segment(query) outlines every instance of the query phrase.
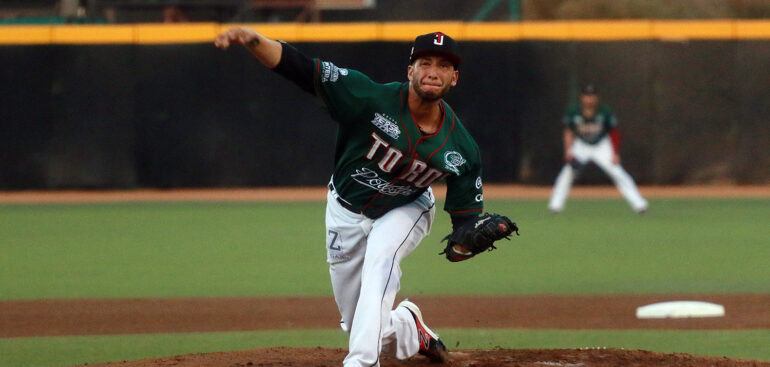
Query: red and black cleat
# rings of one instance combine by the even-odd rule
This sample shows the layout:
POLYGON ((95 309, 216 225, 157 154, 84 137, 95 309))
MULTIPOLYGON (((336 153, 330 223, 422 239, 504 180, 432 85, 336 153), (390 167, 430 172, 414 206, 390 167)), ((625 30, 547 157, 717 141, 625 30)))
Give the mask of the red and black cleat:
POLYGON ((419 308, 413 303, 407 300, 403 300, 397 307, 404 307, 409 310, 413 317, 417 328, 419 341, 419 354, 426 356, 430 361, 439 363, 448 360, 448 353, 445 346, 437 334, 430 330, 424 322, 419 308))

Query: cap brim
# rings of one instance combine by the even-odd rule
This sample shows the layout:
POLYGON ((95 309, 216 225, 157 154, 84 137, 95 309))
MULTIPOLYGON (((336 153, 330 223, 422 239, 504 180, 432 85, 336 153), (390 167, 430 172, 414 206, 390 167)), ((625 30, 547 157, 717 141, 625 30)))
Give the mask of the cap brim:
POLYGON ((438 55, 444 57, 454 64, 454 66, 457 67, 462 63, 460 57, 454 54, 442 51, 436 50, 422 50, 424 51, 419 51, 412 54, 411 59, 412 64, 418 58, 430 55, 438 55))

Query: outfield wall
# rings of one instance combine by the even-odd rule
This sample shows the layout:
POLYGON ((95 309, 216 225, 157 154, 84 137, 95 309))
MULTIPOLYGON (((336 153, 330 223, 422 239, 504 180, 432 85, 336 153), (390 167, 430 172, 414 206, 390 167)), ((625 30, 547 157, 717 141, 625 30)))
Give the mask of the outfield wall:
MULTIPOLYGON (((618 115, 624 136, 623 165, 640 183, 669 184, 715 182, 770 183, 770 156, 765 149, 770 137, 768 90, 770 83, 770 22, 734 21, 708 22, 646 22, 600 22, 293 25, 250 25, 272 36, 294 42, 302 52, 368 73, 376 81, 404 80, 410 43, 413 35, 441 29, 459 39, 464 59, 459 84, 447 99, 482 147, 486 181, 551 184, 561 165, 561 114, 578 84, 589 80, 597 84, 618 115)), ((210 39, 227 24, 176 25, 0 27, 0 69, 1 81, 0 120, 0 189, 93 188, 315 185, 325 184, 332 169, 335 125, 312 98, 274 74, 263 69, 242 49, 223 52, 214 48, 210 39)), ((589 169, 581 180, 588 183, 607 182, 597 169, 589 169)))

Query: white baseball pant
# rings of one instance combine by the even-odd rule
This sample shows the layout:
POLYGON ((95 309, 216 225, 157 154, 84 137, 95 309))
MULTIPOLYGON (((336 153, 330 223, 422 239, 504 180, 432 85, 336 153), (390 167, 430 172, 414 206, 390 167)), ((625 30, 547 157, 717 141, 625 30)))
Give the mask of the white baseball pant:
POLYGON ((428 235, 435 215, 435 200, 430 188, 422 196, 413 202, 392 210, 380 218, 372 219, 345 209, 336 200, 337 194, 331 189, 327 196, 326 223, 327 237, 326 244, 327 258, 335 300, 342 318, 340 327, 349 334, 349 352, 343 363, 345 367, 360 366, 379 366, 379 356, 382 351, 401 359, 406 359, 416 354, 419 349, 418 334, 413 316, 406 308, 392 309, 400 284, 401 271, 400 262, 416 248, 424 237, 428 235))
MULTIPOLYGON (((575 139, 572 148, 572 153, 575 160, 582 164, 586 164, 590 161, 594 162, 611 178, 615 185, 634 211, 642 212, 647 209, 648 203, 640 194, 631 176, 618 164, 612 163, 613 148, 609 137, 605 137, 595 145, 588 144, 579 139, 575 139)), ((574 168, 569 164, 565 164, 556 180, 549 204, 549 210, 559 212, 563 210, 570 189, 575 178, 574 168)))

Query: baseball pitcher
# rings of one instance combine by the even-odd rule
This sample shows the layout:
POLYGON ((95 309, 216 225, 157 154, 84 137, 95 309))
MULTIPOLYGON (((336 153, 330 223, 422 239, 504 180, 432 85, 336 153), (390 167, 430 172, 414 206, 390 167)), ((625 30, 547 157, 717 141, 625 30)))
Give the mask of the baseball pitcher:
POLYGON ((415 40, 406 73, 408 81, 380 84, 358 71, 337 66, 331 62, 309 58, 288 43, 272 40, 248 28, 235 28, 222 33, 215 40, 215 46, 226 49, 233 44, 242 44, 264 65, 298 85, 301 89, 316 96, 338 124, 334 171, 328 185, 326 217, 326 252, 334 296, 341 316, 340 327, 349 333, 349 351, 343 366, 379 366, 379 354, 384 350, 402 360, 419 353, 438 363, 447 359, 446 349, 438 335, 425 324, 421 311, 414 303, 405 300, 393 309, 401 278, 400 262, 414 250, 431 229, 435 214, 435 200, 430 184, 442 180, 446 182, 447 194, 444 208, 451 216, 454 229, 447 237, 443 254, 451 261, 466 260, 483 251, 495 248, 493 243, 517 230, 517 226, 506 217, 494 214, 482 215, 483 203, 480 152, 477 145, 451 108, 442 98, 457 84, 461 60, 455 51, 455 40, 440 32, 418 36, 415 40))
POLYGON ((605 104, 601 104, 597 89, 591 84, 587 84, 581 90, 579 105, 571 106, 563 118, 564 130, 563 136, 564 148, 564 159, 566 163, 557 177, 549 204, 549 209, 556 213, 563 211, 568 194, 573 182, 577 175, 587 163, 593 162, 603 170, 613 181, 615 185, 634 211, 638 213, 644 213, 648 207, 648 203, 640 194, 632 178, 620 165, 619 147, 620 141, 616 118, 611 109, 605 104))

